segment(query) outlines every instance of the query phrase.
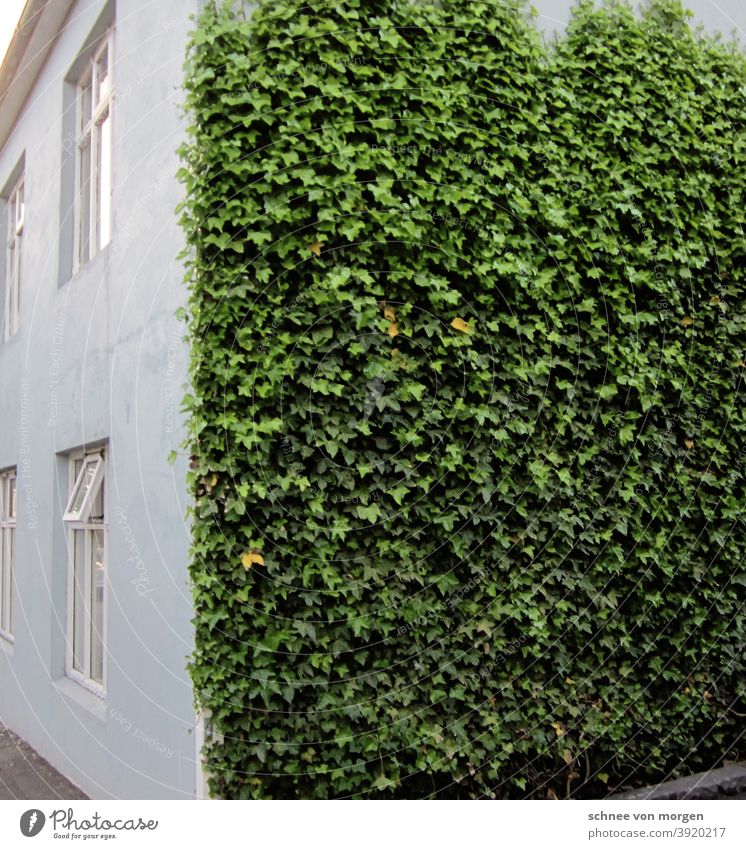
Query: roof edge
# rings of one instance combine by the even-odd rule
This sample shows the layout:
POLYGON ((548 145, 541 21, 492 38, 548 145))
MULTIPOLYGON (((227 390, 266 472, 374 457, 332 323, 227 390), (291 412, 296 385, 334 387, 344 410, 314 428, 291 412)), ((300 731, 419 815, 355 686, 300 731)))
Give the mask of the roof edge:
POLYGON ((48 54, 61 30, 74 0, 27 0, 0 68, 0 151, 3 149, 14 128, 48 54))

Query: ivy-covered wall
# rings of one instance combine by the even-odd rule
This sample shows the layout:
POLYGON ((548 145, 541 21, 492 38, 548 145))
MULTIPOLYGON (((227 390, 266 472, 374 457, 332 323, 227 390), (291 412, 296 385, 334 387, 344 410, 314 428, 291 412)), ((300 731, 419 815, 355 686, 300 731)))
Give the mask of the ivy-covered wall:
POLYGON ((663 0, 639 17, 623 4, 581 2, 565 39, 544 49, 522 3, 460 1, 356 0, 314 6, 275 0, 249 16, 223 2, 207 6, 194 33, 185 74, 191 138, 183 149, 192 373, 189 397, 196 650, 191 669, 198 703, 210 712, 214 734, 204 750, 213 795, 234 798, 592 797, 744 755, 744 458, 744 254, 746 62, 736 49, 690 32, 678 3, 663 0))

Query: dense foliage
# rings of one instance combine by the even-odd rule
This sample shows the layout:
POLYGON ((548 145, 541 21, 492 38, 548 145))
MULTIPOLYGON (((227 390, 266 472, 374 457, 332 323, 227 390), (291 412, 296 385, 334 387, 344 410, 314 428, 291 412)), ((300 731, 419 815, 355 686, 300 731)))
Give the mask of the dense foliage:
POLYGON ((744 420, 740 398, 745 354, 744 139, 746 65, 737 50, 691 32, 677 3, 664 0, 638 18, 624 4, 581 2, 566 37, 548 51, 518 2, 367 0, 306 6, 296 0, 272 0, 248 18, 229 4, 208 4, 193 36, 185 78, 191 137, 184 149, 193 383, 189 394, 196 649, 191 668, 198 704, 209 711, 214 732, 204 751, 214 796, 238 798, 601 796, 617 788, 702 768, 739 754, 744 725, 744 420))

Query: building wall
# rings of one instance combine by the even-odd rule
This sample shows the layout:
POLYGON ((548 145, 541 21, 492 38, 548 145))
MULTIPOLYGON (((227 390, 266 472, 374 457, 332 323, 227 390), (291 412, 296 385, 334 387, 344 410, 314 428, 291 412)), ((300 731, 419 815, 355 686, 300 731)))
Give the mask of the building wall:
POLYGON ((169 465, 168 452, 179 449, 184 430, 179 410, 188 357, 175 311, 184 301, 183 271, 176 257, 182 242, 174 210, 180 198, 176 150, 184 134, 179 106, 184 44, 196 0, 116 0, 113 126, 113 229, 110 244, 71 278, 63 271, 71 253, 67 242, 71 185, 64 166, 73 149, 66 74, 106 5, 99 0, 79 0, 72 8, 11 137, 0 153, 0 186, 4 185, 20 158, 25 155, 26 214, 23 247, 21 329, 10 341, 0 341, 0 468, 18 466, 18 504, 13 646, 0 638, 0 718, 92 797, 175 798, 194 795, 196 778, 195 724, 191 689, 185 664, 192 647, 184 455, 169 465), (99 440, 108 440, 109 464, 107 485, 108 677, 105 702, 65 676, 67 542, 61 517, 67 498, 67 467, 60 454, 99 440))
MULTIPOLYGON (((707 32, 719 32, 728 38, 734 30, 742 44, 746 44, 746 3, 742 0, 682 0, 682 5, 694 13, 693 24, 702 24, 707 32)), ((570 10, 575 4, 575 0, 530 0, 538 13, 537 25, 549 36, 556 32, 563 32, 570 17, 570 10)), ((639 0, 633 5, 642 5, 645 0, 639 0)))
MULTIPOLYGON (((173 211, 180 197, 175 150, 183 137, 179 90, 188 17, 200 0, 116 0, 113 231, 110 246, 70 278, 69 213, 71 185, 66 167, 72 148, 67 73, 106 4, 100 0, 80 0, 74 5, 11 137, 0 153, 0 187, 25 156, 26 222, 24 233, 21 330, 8 342, 0 341, 0 468, 18 466, 18 505, 14 645, 0 639, 0 718, 93 798, 168 798, 193 796, 197 772, 192 694, 185 665, 192 644, 190 595, 187 581, 186 462, 182 453, 171 466, 168 452, 179 450, 184 428, 178 411, 188 358, 175 312, 183 302, 182 270, 176 257, 182 240, 173 211), (99 440, 108 440, 108 695, 104 702, 65 677, 67 546, 62 520, 68 476, 62 453, 99 440)), ((746 5, 739 0, 689 0, 688 4, 709 29, 746 31, 746 5)), ((534 0, 544 30, 563 28, 572 0, 534 0)))

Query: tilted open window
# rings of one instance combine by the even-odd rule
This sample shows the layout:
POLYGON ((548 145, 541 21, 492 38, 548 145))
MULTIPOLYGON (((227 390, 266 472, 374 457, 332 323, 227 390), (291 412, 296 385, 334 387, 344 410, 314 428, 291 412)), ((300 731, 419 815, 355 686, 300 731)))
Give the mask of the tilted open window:
POLYGON ((106 448, 76 452, 69 455, 69 498, 64 516, 68 534, 68 591, 66 672, 69 677, 99 694, 105 693, 106 663, 105 637, 106 633, 106 547, 107 528, 106 521, 106 448))
POLYGON ((63 518, 67 522, 86 522, 90 519, 97 501, 104 475, 104 457, 99 454, 87 455, 81 467, 74 484, 63 518))

